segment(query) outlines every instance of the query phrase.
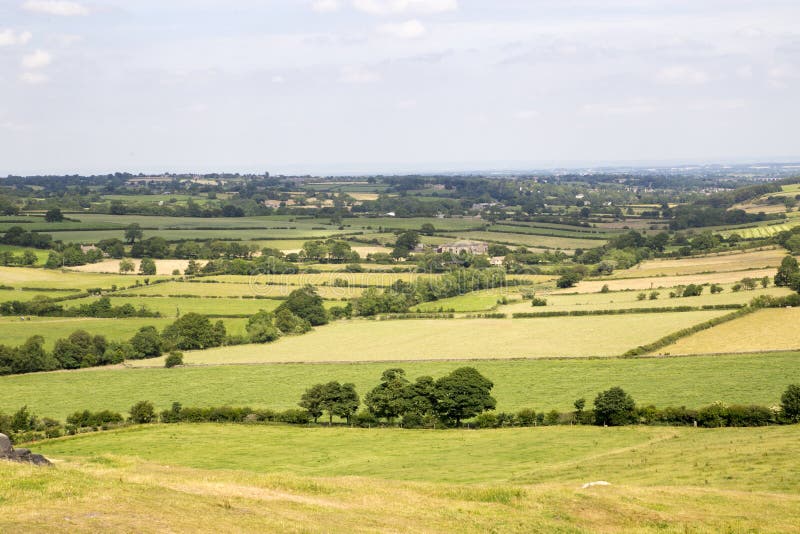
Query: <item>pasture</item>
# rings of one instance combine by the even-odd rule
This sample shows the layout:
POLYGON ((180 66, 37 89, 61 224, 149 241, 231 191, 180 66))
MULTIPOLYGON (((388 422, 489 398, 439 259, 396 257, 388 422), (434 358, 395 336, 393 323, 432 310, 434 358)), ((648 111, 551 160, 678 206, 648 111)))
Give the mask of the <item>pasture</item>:
MULTIPOLYGON (((225 282, 221 283, 187 282, 171 281, 154 285, 135 287, 121 293, 139 296, 182 296, 186 295, 197 297, 266 297, 281 297, 288 296, 291 292, 299 287, 282 283, 268 284, 262 281, 260 276, 255 276, 247 283, 235 283, 225 282)), ((318 293, 325 299, 335 299, 359 297, 365 288, 353 287, 343 287, 317 286, 318 293)))
POLYGON ((116 274, 82 273, 59 270, 49 270, 32 268, 10 267, 0 267, 0 282, 15 288, 28 287, 26 288, 57 289, 84 290, 91 288, 98 288, 109 289, 113 286, 124 287, 134 285, 138 280, 141 284, 146 277, 152 280, 159 280, 167 277, 159 276, 123 275, 116 274))
POLYGON ((579 282, 575 287, 557 290, 553 293, 591 293, 600 292, 603 286, 607 285, 610 291, 616 291, 635 290, 639 291, 655 289, 670 288, 681 285, 696 284, 733 284, 746 277, 759 279, 765 276, 772 280, 777 269, 769 268, 767 269, 754 269, 738 271, 716 272, 679 276, 660 276, 636 278, 614 278, 583 280, 579 282))
POLYGON ((185 361, 190 364, 218 364, 241 363, 387 361, 466 359, 489 359, 608 356, 619 355, 634 347, 654 341, 670 333, 726 313, 719 311, 696 312, 614 316, 562 317, 512 320, 508 319, 402 320, 375 321, 360 319, 339 322, 317 328, 311 333, 297 337, 285 337, 271 344, 234 346, 185 353, 185 361))
POLYGON ((0 529, 11 531, 135 530, 140 532, 195 531, 222 524, 230 531, 375 532, 419 531, 432 532, 556 532, 595 531, 618 532, 753 531, 792 532, 800 520, 796 435, 793 428, 715 429, 554 427, 476 431, 430 431, 265 427, 210 425, 155 425, 39 443, 33 447, 57 461, 53 470, 4 463, 0 468, 0 529), (610 480, 610 487, 581 488, 584 482, 610 480))
MULTIPOLYGON (((32 317, 24 321, 17 317, 0 317, 0 343, 11 346, 19 345, 25 342, 30 336, 39 335, 45 339, 45 348, 50 351, 57 339, 67 337, 76 330, 82 329, 93 335, 104 335, 108 341, 120 341, 127 340, 135 334, 140 327, 153 325, 160 330, 167 325, 174 322, 174 318, 136 318, 114 319, 84 318, 32 317)), ((246 319, 238 319, 233 318, 224 320, 229 335, 244 335, 246 319)))
MULTIPOLYGON (((119 273, 120 259, 108 259, 99 262, 67 268, 71 271, 87 273, 119 273)), ((172 275, 176 269, 182 275, 189 264, 189 260, 171 259, 155 259, 156 271, 157 275, 172 275)), ((134 265, 134 271, 126 276, 134 276, 139 270, 141 260, 135 259, 129 259, 134 265)), ((197 260, 197 264, 201 267, 206 264, 206 260, 197 260)))
POLYGON ((573 250, 577 248, 591 248, 603 246, 604 240, 582 238, 562 237, 556 237, 516 233, 510 233, 490 231, 471 231, 469 232, 459 232, 455 234, 457 239, 461 239, 509 244, 513 246, 517 246, 534 247, 546 249, 552 249, 573 250))
MULTIPOLYGON (((244 406, 279 409, 296 408, 301 395, 311 385, 335 380, 354 383, 361 397, 378 384, 382 372, 389 367, 403 367, 410 379, 426 375, 437 378, 466 365, 474 367, 494 382, 493 396, 498 400, 497 411, 516 411, 523 408, 532 408, 538 411, 571 410, 573 401, 582 397, 591 403, 597 393, 614 386, 622 386, 641 405, 702 407, 719 400, 731 403, 775 405, 788 384, 800 382, 800 353, 778 353, 672 358, 449 361, 421 361, 332 364, 237 365, 131 369, 109 368, 0 377, 0 388, 4 393, 0 410, 7 413, 27 404, 39 416, 63 418, 75 411, 109 409, 124 412, 138 400, 151 400, 159 410, 168 409, 174 400, 186 406, 244 406)), ((163 365, 163 358, 149 363, 163 365)))
POLYGON ((765 351, 774 350, 792 350, 800 348, 800 309, 790 308, 788 309, 765 309, 692 335, 659 350, 659 353, 680 355, 685 354, 698 354, 765 351))
POLYGON ((676 259, 667 259, 645 260, 638 265, 630 269, 615 271, 610 278, 635 278, 665 276, 674 276, 700 274, 715 272, 741 271, 751 269, 777 268, 783 258, 788 254, 784 248, 769 248, 752 251, 728 253, 676 259))

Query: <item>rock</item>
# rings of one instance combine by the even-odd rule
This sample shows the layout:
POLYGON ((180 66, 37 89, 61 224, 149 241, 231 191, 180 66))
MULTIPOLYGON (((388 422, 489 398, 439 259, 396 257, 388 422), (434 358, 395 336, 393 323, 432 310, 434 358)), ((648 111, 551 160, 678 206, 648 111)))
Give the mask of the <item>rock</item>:
POLYGON ((31 453, 29 449, 24 448, 14 449, 8 436, 0 433, 0 459, 3 459, 23 463, 30 463, 39 466, 48 466, 53 464, 42 455, 31 453))
POLYGON ((5 434, 0 434, 0 458, 6 457, 12 453, 13 449, 10 439, 5 434))
POLYGON ((608 486, 612 485, 609 482, 605 481, 594 481, 596 482, 592 482, 586 483, 582 485, 582 489, 585 489, 596 486, 608 486))

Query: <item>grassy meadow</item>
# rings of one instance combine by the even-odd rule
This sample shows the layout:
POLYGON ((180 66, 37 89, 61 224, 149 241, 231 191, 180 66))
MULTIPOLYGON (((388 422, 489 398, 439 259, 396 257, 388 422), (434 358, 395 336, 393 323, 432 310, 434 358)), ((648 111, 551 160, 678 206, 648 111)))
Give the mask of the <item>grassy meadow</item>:
POLYGON ((494 382, 493 395, 497 398, 499 411, 514 411, 527 407, 539 411, 570 410, 575 399, 583 397, 590 403, 598 392, 619 385, 630 393, 639 404, 653 404, 660 407, 679 405, 698 408, 719 400, 731 403, 775 405, 787 384, 800 382, 800 353, 778 353, 676 358, 523 360, 439 361, 378 362, 374 363, 195 366, 167 369, 162 367, 138 369, 106 368, 0 377, 0 388, 4 393, 0 410, 8 413, 26 404, 40 416, 63 418, 75 411, 109 409, 124 412, 138 400, 150 400, 160 409, 167 409, 174 400, 189 406, 217 406, 226 405, 281 409, 294 408, 304 390, 314 384, 334 380, 354 383, 361 397, 378 384, 382 371, 391 367, 402 367, 412 379, 426 375, 437 378, 465 365, 473 366, 494 382))
POLYGON ((13 464, 0 464, 0 531, 134 530, 140 532, 189 532, 220 524, 233 531, 328 532, 393 532, 409 530, 432 532, 579 532, 794 531, 800 517, 796 436, 793 428, 717 429, 551 427, 479 431, 420 431, 194 425, 154 426, 54 440, 33 446, 56 461, 55 469, 39 469, 13 464), (607 480, 611 486, 582 488, 584 482, 607 480))

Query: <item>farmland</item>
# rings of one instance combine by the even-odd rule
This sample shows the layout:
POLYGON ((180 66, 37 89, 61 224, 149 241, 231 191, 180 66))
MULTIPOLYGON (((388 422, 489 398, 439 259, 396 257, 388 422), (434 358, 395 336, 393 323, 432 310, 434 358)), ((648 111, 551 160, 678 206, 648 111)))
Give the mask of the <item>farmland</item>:
MULTIPOLYGON (((157 368, 129 369, 109 368, 0 377, 0 385, 7 400, 2 408, 7 411, 26 404, 39 415, 63 418, 79 409, 111 409, 123 412, 136 402, 145 399, 153 401, 158 409, 167 409, 174 400, 189 406, 218 406, 225 405, 280 409, 294 408, 306 388, 313 384, 335 380, 354 383, 361 395, 374 386, 387 367, 403 367, 410 377, 429 375, 437 378, 466 364, 462 361, 418 361, 334 364, 299 364, 204 366, 164 369, 161 359, 157 368)), ((630 392, 639 403, 664 407, 677 403, 696 408, 720 400, 732 403, 772 405, 777 402, 786 384, 800 381, 800 358, 796 352, 751 355, 701 356, 686 358, 519 360, 482 360, 468 362, 495 383, 494 393, 500 411, 515 411, 523 408, 568 410, 576 398, 592 398, 599 391, 618 385, 630 392)))
POLYGON ((0 486, 5 497, 0 504, 0 528, 7 530, 113 530, 134 528, 138 531, 193 530, 212 523, 225 523, 229 529, 338 532, 394 531, 408 529, 442 532, 528 531, 535 530, 683 531, 688 525, 706 531, 758 530, 769 524, 771 531, 791 531, 800 519, 796 486, 796 443, 792 429, 639 429, 557 428, 446 432, 387 430, 299 429, 182 424, 75 437, 41 444, 41 450, 58 461, 56 469, 36 470, 11 464, 0 465, 0 486), (608 479, 612 486, 581 489, 582 483, 608 479), (693 450, 693 461, 686 461, 685 451, 693 450))
POLYGON ((599 317, 561 317, 525 320, 466 319, 446 320, 370 321, 356 320, 331 324, 301 337, 287 337, 269 345, 247 345, 205 350, 186 354, 186 362, 201 364, 278 362, 323 362, 390 361, 456 359, 492 359, 619 355, 631 348, 657 339, 667 334, 724 314, 718 310, 697 312, 599 317), (564 338, 563 331, 571 331, 570 337, 564 338))

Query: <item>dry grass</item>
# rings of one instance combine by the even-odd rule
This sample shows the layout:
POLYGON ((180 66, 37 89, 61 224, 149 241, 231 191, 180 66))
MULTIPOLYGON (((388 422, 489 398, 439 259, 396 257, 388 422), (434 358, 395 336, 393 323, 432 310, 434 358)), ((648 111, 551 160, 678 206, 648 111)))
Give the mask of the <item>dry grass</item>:
MULTIPOLYGON (((119 268, 120 260, 110 259, 96 263, 73 267, 68 270, 87 273, 119 273, 119 268)), ((188 266, 189 260, 174 260, 156 259, 155 262, 158 275, 172 275, 173 271, 177 269, 182 275, 188 266)), ((135 259, 131 259, 135 267, 135 271, 128 276, 138 272, 141 260, 135 259)), ((201 267, 206 264, 206 260, 198 260, 197 262, 201 267)))
POLYGON ((793 349, 800 349, 800 330, 797 326, 800 322, 800 309, 792 308, 790 309, 765 309, 680 340, 675 343, 660 350, 659 353, 672 354, 698 354, 748 352, 793 349))
MULTIPOLYGON (((565 317, 507 320, 477 319, 378 321, 357 320, 343 321, 317 328, 314 332, 298 337, 287 337, 267 345, 243 345, 185 353, 185 362, 192 364, 268 363, 283 362, 333 362, 527 358, 619 355, 631 348, 654 341, 670 333, 725 313, 719 311, 613 316, 565 317)), ((142 360, 138 365, 161 365, 160 361, 142 360)))
POLYGON ((746 277, 759 278, 766 276, 772 279, 776 272, 774 268, 741 271, 715 272, 682 276, 662 276, 622 279, 586 280, 579 282, 575 287, 556 291, 553 293, 594 293, 599 292, 606 285, 613 291, 638 290, 637 291, 664 288, 669 288, 681 285, 714 283, 723 284, 731 284, 737 282, 746 277))
POLYGON ((646 260, 631 269, 616 271, 611 278, 636 278, 660 276, 673 276, 699 274, 713 272, 725 272, 767 268, 779 266, 781 261, 788 253, 782 248, 772 248, 768 249, 741 253, 729 253, 678 259, 654 260, 646 260))

